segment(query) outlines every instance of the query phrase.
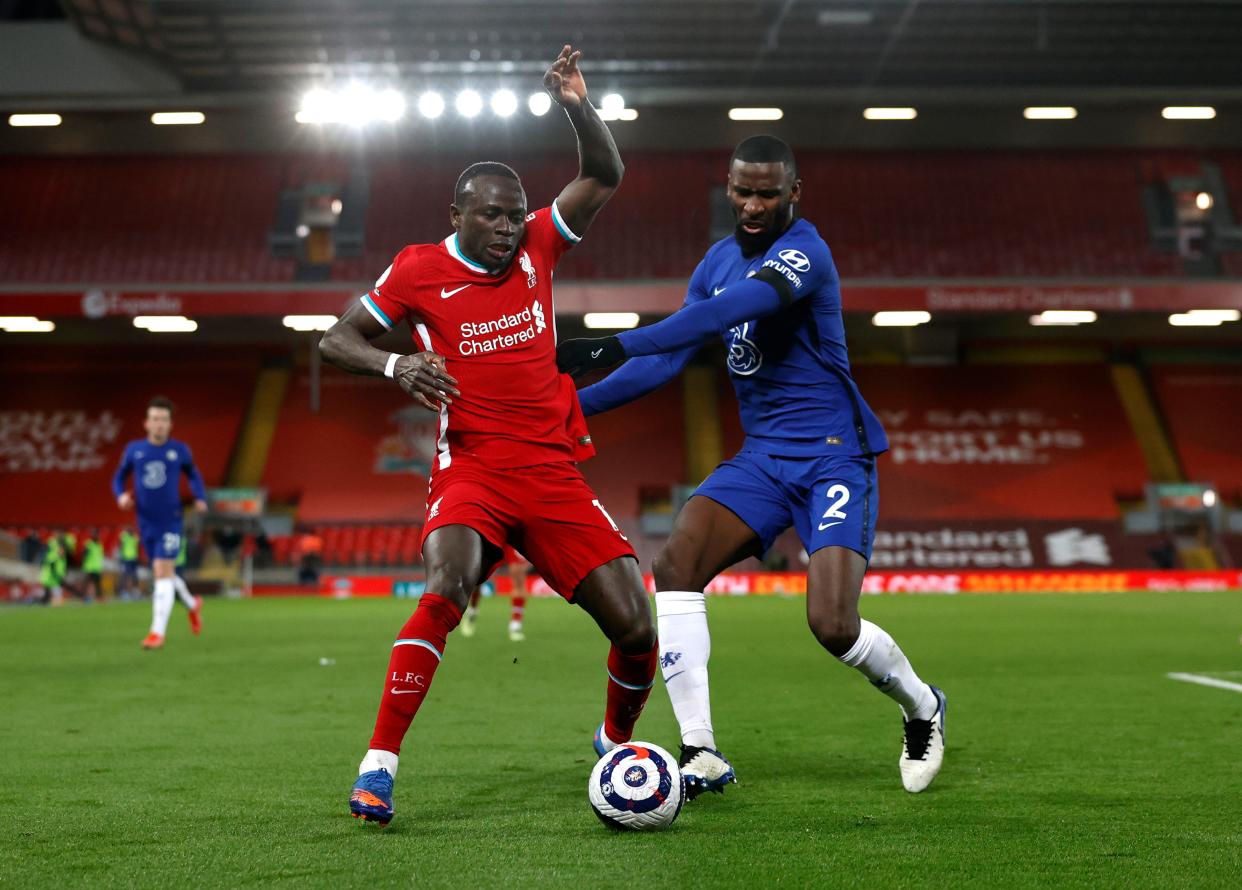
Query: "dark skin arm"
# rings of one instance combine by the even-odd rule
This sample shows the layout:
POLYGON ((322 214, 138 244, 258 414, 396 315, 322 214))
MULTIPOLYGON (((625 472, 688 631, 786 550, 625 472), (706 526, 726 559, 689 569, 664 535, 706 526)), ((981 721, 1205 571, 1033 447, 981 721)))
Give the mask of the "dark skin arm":
MULTIPOLYGON (((321 356, 330 363, 356 374, 383 376, 390 352, 372 347, 369 342, 386 333, 382 325, 356 301, 322 337, 319 346, 321 356)), ((432 352, 423 352, 412 355, 400 356, 394 368, 394 378, 405 392, 429 410, 439 411, 441 405, 451 404, 453 396, 461 395, 456 388, 457 381, 446 370, 444 357, 432 352)))
POLYGON ((557 206, 566 223, 576 235, 582 236, 600 210, 620 184, 624 171, 624 166, 610 131, 588 99, 586 85, 577 64, 582 54, 566 44, 544 77, 544 85, 554 101, 565 110, 578 136, 580 167, 578 177, 566 186, 556 200, 557 206))

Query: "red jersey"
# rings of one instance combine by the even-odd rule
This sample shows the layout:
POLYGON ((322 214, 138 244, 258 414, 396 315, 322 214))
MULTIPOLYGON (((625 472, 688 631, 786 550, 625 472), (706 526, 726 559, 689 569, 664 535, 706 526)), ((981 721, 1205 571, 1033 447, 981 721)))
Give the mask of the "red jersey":
POLYGON ((388 330, 408 317, 419 351, 432 351, 445 357, 447 372, 458 381, 459 396, 441 410, 435 469, 445 470, 456 460, 476 461, 493 468, 521 467, 553 462, 582 460, 594 454, 572 380, 557 370, 552 278, 556 263, 579 238, 568 228, 554 204, 530 214, 513 260, 502 273, 492 274, 460 252, 456 232, 440 243, 411 245, 403 249, 361 303, 388 330))

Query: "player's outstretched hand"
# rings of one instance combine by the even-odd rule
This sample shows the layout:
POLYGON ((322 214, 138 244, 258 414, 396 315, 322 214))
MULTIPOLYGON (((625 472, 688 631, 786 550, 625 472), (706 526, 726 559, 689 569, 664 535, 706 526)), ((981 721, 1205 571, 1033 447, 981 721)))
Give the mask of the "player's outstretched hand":
POLYGON ((578 106, 587 96, 587 90, 584 79, 578 66, 578 62, 582 54, 567 44, 562 49, 558 57, 544 75, 543 84, 554 101, 565 107, 578 106))
POLYGON ((558 369, 563 373, 568 373, 575 378, 591 370, 608 368, 626 358, 623 346, 616 336, 602 338, 581 338, 562 341, 557 347, 557 359, 558 369))
POLYGON ((452 404, 452 396, 461 395, 456 388, 457 380, 447 373, 445 357, 432 352, 424 352, 400 357, 396 363, 393 372, 394 378, 405 392, 430 410, 438 412, 442 406, 452 404))
POLYGON ((127 511, 133 507, 133 497, 130 492, 126 491, 117 497, 117 505, 119 509, 127 511))

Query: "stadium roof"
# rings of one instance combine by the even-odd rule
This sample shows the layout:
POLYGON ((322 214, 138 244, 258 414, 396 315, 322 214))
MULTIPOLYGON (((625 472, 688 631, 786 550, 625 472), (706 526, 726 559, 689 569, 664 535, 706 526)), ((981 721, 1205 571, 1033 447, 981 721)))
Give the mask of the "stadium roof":
POLYGON ((406 83, 474 75, 489 81, 540 74, 560 43, 571 42, 585 50, 592 75, 607 74, 608 85, 649 104, 728 96, 731 101, 759 95, 770 101, 825 98, 844 93, 959 94, 1008 92, 1028 98, 1070 89, 1079 98, 1085 89, 1131 97, 1191 92, 1205 99, 1242 96, 1242 5, 1235 2, 1116 0, 1005 0, 873 0, 846 2, 799 0, 631 0, 612 2, 433 0, 64 0, 64 8, 83 35, 156 59, 190 92, 269 91, 304 87, 309 82, 364 77, 406 83))

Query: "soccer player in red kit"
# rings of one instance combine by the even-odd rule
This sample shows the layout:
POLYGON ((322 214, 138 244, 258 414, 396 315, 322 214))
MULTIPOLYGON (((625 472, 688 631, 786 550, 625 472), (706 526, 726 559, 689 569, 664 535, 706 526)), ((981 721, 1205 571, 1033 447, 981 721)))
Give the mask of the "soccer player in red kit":
POLYGON ((566 45, 543 79, 545 88, 567 114, 577 134, 581 169, 550 206, 530 212, 518 175, 501 163, 485 162, 469 166, 459 177, 450 211, 453 234, 440 243, 406 246, 374 285, 324 336, 319 349, 327 360, 352 372, 392 378, 409 396, 440 415, 437 454, 432 466, 422 547, 427 576, 426 592, 393 646, 373 735, 349 801, 353 816, 385 824, 392 818, 392 785, 402 741, 428 691, 450 632, 458 625, 472 590, 497 567, 507 544, 522 552, 554 590, 589 613, 610 641, 605 717, 596 737, 597 751, 628 741, 649 693, 657 660, 656 632, 634 551, 574 465, 593 453, 572 380, 556 370, 552 273, 560 257, 577 242, 621 181, 624 167, 610 134, 589 101, 575 50, 566 45), (407 319, 421 352, 401 356, 373 348, 369 342, 407 319))

